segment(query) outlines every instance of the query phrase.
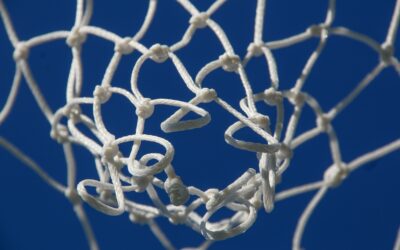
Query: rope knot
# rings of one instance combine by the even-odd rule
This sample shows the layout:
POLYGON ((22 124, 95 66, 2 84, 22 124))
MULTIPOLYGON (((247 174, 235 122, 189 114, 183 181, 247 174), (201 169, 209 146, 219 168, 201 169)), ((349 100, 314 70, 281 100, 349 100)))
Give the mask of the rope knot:
POLYGON ((79 105, 78 104, 75 104, 67 106, 67 108, 65 112, 66 116, 73 121, 75 121, 75 122, 79 120, 81 113, 81 109, 79 105))
POLYGON ((16 46, 13 53, 13 58, 15 61, 24 60, 29 56, 29 46, 27 46, 25 42, 19 42, 16 46))
POLYGON ((84 43, 86 40, 86 34, 82 33, 79 31, 79 27, 74 27, 70 32, 66 40, 66 42, 69 47, 80 47, 82 43, 84 43))
POLYGON ((331 166, 324 172, 324 181, 330 188, 339 186, 342 182, 347 176, 348 175, 348 171, 344 166, 340 166, 340 167, 335 164, 331 166))
POLYGON ((273 87, 269 88, 264 91, 265 99, 266 103, 272 106, 275 106, 281 103, 282 103, 283 99, 282 92, 278 91, 276 91, 273 87))
POLYGON ((166 45, 155 44, 149 49, 151 54, 150 57, 152 60, 158 63, 162 63, 166 61, 169 57, 170 48, 166 45))
POLYGON ((318 24, 316 25, 311 25, 307 30, 308 33, 315 37, 327 36, 328 34, 328 30, 325 24, 318 24))
POLYGON ((283 159, 281 160, 288 159, 289 159, 293 157, 293 151, 290 146, 284 143, 282 143, 281 142, 280 147, 277 153, 278 158, 283 159))
POLYGON ((230 72, 234 72, 237 71, 240 63, 240 58, 238 55, 234 55, 225 53, 219 57, 219 60, 222 65, 222 68, 226 71, 230 72))
POLYGON ((118 162, 117 158, 119 158, 119 149, 118 145, 111 142, 108 142, 104 144, 102 150, 102 160, 105 164, 107 162, 111 163, 114 163, 118 162))
POLYGON ((392 44, 388 44, 384 43, 385 44, 382 44, 380 52, 380 57, 381 61, 387 65, 390 65, 391 63, 391 58, 393 57, 394 53, 394 46, 392 44))
POLYGON ((98 99, 101 104, 102 104, 108 101, 110 98, 112 94, 108 87, 104 87, 99 85, 97 85, 94 90, 93 95, 96 99, 98 99))
POLYGON ((151 99, 147 98, 145 98, 141 100, 136 108, 136 115, 144 119, 146 119, 150 117, 153 114, 154 110, 154 106, 151 102, 151 99))
POLYGON ((330 129, 331 121, 329 117, 327 115, 323 114, 324 115, 319 115, 316 120, 317 126, 319 128, 323 131, 326 132, 330 129))
POLYGON ((68 133, 68 128, 63 125, 59 124, 55 125, 57 126, 53 126, 50 132, 50 137, 55 140, 59 143, 61 144, 66 142, 68 141, 69 131, 68 133))
POLYGON ((248 52, 257 57, 263 55, 263 52, 262 47, 265 45, 261 43, 250 43, 250 44, 247 49, 248 52))
POLYGON ((207 25, 207 21, 209 17, 209 16, 206 12, 202 12, 192 16, 189 21, 189 23, 197 28, 205 28, 207 25))
POLYGON ((292 90, 291 89, 288 93, 288 100, 295 106, 302 107, 304 104, 306 100, 306 95, 304 93, 292 90))
POLYGON ((132 176, 132 181, 137 185, 136 192, 144 192, 149 184, 153 179, 153 176, 143 176, 137 177, 139 176, 134 176, 133 178, 132 176))
POLYGON ((131 222, 136 223, 142 225, 148 224, 151 218, 152 217, 145 213, 131 212, 129 215, 129 220, 130 218, 131 222))
POLYGON ((115 44, 114 51, 115 51, 123 55, 127 55, 131 54, 134 50, 134 46, 133 48, 130 44, 131 39, 130 37, 126 37, 120 40, 115 44))
POLYGON ((176 206, 183 205, 189 198, 189 192, 187 188, 183 183, 180 177, 176 176, 172 178, 168 177, 166 181, 165 180, 164 187, 169 197, 172 204, 176 206))
POLYGON ((203 103, 207 103, 211 102, 217 98, 217 92, 213 89, 206 88, 202 88, 197 94, 203 103))
POLYGON ((257 113, 248 118, 252 121, 252 122, 256 124, 261 128, 266 129, 270 124, 270 120, 268 116, 257 113))

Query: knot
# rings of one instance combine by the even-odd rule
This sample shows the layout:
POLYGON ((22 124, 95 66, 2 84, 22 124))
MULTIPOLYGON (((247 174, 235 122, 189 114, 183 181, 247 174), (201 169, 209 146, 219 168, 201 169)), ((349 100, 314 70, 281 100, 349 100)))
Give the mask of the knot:
POLYGON ((268 116, 257 113, 248 118, 252 121, 252 122, 256 124, 261 128, 266 129, 270 124, 270 120, 268 116))
POLYGON ((132 176, 132 180, 137 186, 138 187, 134 190, 137 192, 144 192, 149 184, 153 179, 153 176, 139 176, 141 177, 134 176, 133 178, 132 176))
POLYGON ((293 157, 293 151, 290 146, 284 143, 282 143, 281 142, 280 147, 277 153, 278 158, 282 160, 287 159, 289 159, 293 157))
POLYGON ((256 192, 255 194, 249 201, 257 210, 261 208, 263 205, 260 195, 256 194, 259 192, 256 192))
POLYGON ((262 47, 265 45, 262 43, 250 43, 250 44, 247 49, 248 52, 257 57, 263 55, 263 52, 262 47))
POLYGON ((197 95, 203 103, 208 103, 216 99, 217 98, 217 94, 215 90, 213 89, 206 88, 202 88, 197 94, 197 95))
POLYGON ((27 46, 25 42, 19 42, 16 46, 13 53, 13 58, 15 61, 24 60, 28 57, 29 53, 29 46, 27 46))
POLYGON ((78 193, 75 189, 67 188, 64 192, 65 197, 74 205, 76 205, 80 203, 81 201, 81 199, 78 193))
POLYGON ((206 209, 209 211, 215 208, 223 202, 225 198, 225 195, 220 193, 221 192, 216 192, 218 193, 213 193, 209 199, 206 203, 206 209))
POLYGON ((133 48, 130 44, 131 38, 129 37, 125 37, 117 42, 114 47, 114 51, 115 51, 123 55, 127 55, 131 54, 134 50, 134 46, 133 48))
POLYGON ((204 192, 205 196, 203 197, 199 197, 202 198, 203 203, 207 203, 211 198, 213 196, 219 192, 219 190, 215 188, 210 188, 212 189, 208 189, 204 192))
POLYGON ((288 100, 295 106, 302 107, 304 104, 306 99, 306 95, 304 93, 295 91, 294 90, 290 90, 288 94, 288 100))
POLYGON ((271 88, 266 89, 264 92, 265 98, 265 102, 270 105, 273 106, 275 106, 283 102, 283 97, 282 92, 278 91, 271 87, 271 88))
POLYGON ((345 178, 346 178, 348 174, 348 170, 343 166, 340 167, 335 164, 331 166, 324 172, 324 181, 326 184, 328 186, 332 188, 332 187, 336 187, 340 185, 345 178))
POLYGON ((207 21, 209 17, 209 16, 206 12, 202 12, 192 16, 189 21, 189 23, 197 28, 205 28, 207 25, 207 21))
POLYGON ((187 214, 185 212, 177 211, 172 211, 174 212, 170 213, 169 218, 168 217, 169 222, 175 225, 181 225, 186 223, 188 218, 187 214))
POLYGON ((391 58, 393 57, 394 53, 394 47, 393 45, 384 43, 381 47, 380 54, 380 60, 386 64, 387 65, 391 64, 391 58))
POLYGON ((142 225, 148 224, 150 219, 152 219, 151 216, 148 215, 148 213, 144 213, 132 212, 129 215, 129 220, 130 218, 131 222, 136 223, 142 225))
POLYGON ((108 87, 105 87, 98 85, 95 88, 94 93, 93 91, 93 96, 102 104, 108 101, 110 98, 112 94, 108 87))
POLYGON ((80 47, 82 43, 84 43, 86 39, 86 34, 84 34, 79 31, 79 27, 74 27, 69 34, 66 40, 67 45, 70 47, 80 47))
POLYGON ((326 132, 330 129, 331 121, 329 117, 327 115, 323 114, 321 115, 319 115, 316 120, 317 126, 319 128, 324 132, 326 132))
POLYGON ((153 114, 154 110, 154 106, 149 98, 145 98, 141 100, 136 108, 136 115, 144 119, 146 119, 150 117, 153 114))
POLYGON ((119 158, 119 149, 118 145, 111 142, 107 142, 103 147, 102 150, 102 160, 105 164, 106 162, 111 163, 115 163, 119 160, 116 159, 119 158))
POLYGON ((68 118, 75 122, 79 120, 80 118, 81 113, 81 109, 79 105, 78 104, 74 104, 66 107, 65 114, 68 118))
POLYGON ((150 57, 153 60, 158 63, 162 63, 166 61, 169 57, 169 53, 170 51, 169 47, 165 45, 155 44, 149 49, 151 54, 150 57))
POLYGON ((222 67, 225 71, 232 72, 237 71, 238 68, 240 63, 240 57, 236 55, 232 55, 225 53, 219 57, 219 60, 222 65, 222 67))
POLYGON ((189 192, 187 188, 183 183, 180 177, 176 176, 172 178, 168 177, 164 184, 164 187, 169 197, 172 204, 176 206, 178 206, 182 205, 188 201, 189 197, 189 192))
POLYGON ((68 138, 69 134, 68 129, 66 126, 59 124, 55 125, 57 126, 53 126, 50 132, 50 137, 55 140, 59 143, 61 144, 67 142, 68 142, 68 138))
POLYGON ((325 39, 328 35, 328 30, 326 26, 327 25, 321 24, 317 25, 311 25, 307 30, 308 33, 315 37, 322 37, 322 35, 325 39))

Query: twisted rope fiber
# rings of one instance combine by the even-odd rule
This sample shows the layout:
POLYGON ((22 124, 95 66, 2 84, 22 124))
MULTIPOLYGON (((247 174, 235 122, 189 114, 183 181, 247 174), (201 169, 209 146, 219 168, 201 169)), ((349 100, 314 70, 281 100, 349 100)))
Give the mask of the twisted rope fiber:
MULTIPOLYGON (((93 8, 93 0, 77 0, 75 20, 71 30, 54 31, 22 41, 18 38, 5 4, 0 0, 0 15, 14 49, 13 57, 16 64, 15 74, 7 100, 0 113, 0 126, 11 112, 23 76, 40 109, 51 126, 51 137, 62 145, 67 165, 67 185, 62 184, 50 176, 34 161, 5 138, 0 137, 0 145, 38 174, 49 185, 66 196, 70 201, 87 237, 90 249, 100 249, 82 205, 82 201, 101 212, 110 215, 128 214, 132 223, 147 224, 165 249, 176 249, 155 221, 159 217, 165 217, 175 224, 184 224, 203 235, 206 241, 196 249, 207 249, 213 241, 226 239, 245 232, 255 221, 258 210, 262 207, 269 213, 274 209, 274 203, 307 192, 318 190, 299 219, 293 238, 292 249, 301 250, 301 240, 310 217, 318 204, 332 187, 339 186, 353 171, 370 162, 400 149, 400 138, 396 139, 349 162, 342 161, 340 146, 332 121, 387 67, 393 67, 400 75, 400 64, 394 54, 394 45, 400 17, 400 0, 396 2, 385 41, 380 43, 369 37, 346 28, 333 26, 335 15, 335 0, 329 0, 326 18, 322 23, 310 26, 304 32, 276 41, 264 42, 263 31, 266 0, 258 0, 255 15, 254 40, 249 44, 247 53, 243 58, 236 54, 230 41, 222 28, 211 16, 225 4, 226 0, 217 0, 205 11, 201 12, 188 0, 176 0, 191 15, 188 27, 181 40, 171 45, 156 44, 147 46, 139 42, 149 28, 157 7, 157 0, 149 0, 147 14, 139 31, 131 37, 122 37, 102 28, 90 25, 93 8), (186 184, 177 174, 172 164, 174 149, 172 143, 161 137, 144 133, 146 121, 160 105, 176 107, 177 111, 160 124, 165 133, 201 128, 211 121, 209 113, 198 105, 210 102, 215 102, 238 120, 225 130, 225 141, 231 146, 258 154, 259 170, 250 168, 223 190, 209 189, 204 191, 186 184), (314 97, 302 89, 330 36, 342 36, 366 45, 378 54, 380 61, 349 94, 328 111, 324 111, 314 97), (36 46, 62 39, 66 41, 73 56, 66 87, 66 104, 53 113, 35 80, 28 61, 30 50, 36 46), (332 163, 323 174, 322 180, 275 193, 276 187, 285 171, 289 169, 293 150, 323 133, 328 134, 332 163), (193 94, 192 100, 151 99, 140 93, 139 78, 142 65, 150 60, 160 63, 171 60, 185 85, 193 94), (93 88, 93 96, 81 96, 84 67, 81 59, 82 45, 88 36, 96 36, 115 44, 114 52, 101 83, 93 88), (204 66, 193 79, 175 53, 189 44, 198 29, 210 28, 226 52, 204 66), (319 44, 310 56, 292 89, 280 89, 278 69, 274 57, 274 50, 286 48, 313 38, 319 39, 319 44), (138 118, 134 134, 116 138, 107 128, 103 120, 102 107, 114 95, 122 95, 133 105, 138 118), (217 95, 216 90, 202 87, 202 83, 210 73, 221 68, 228 73, 237 73, 243 86, 244 96, 238 110, 217 95), (271 85, 260 93, 254 93, 246 73, 246 65, 253 57, 264 56, 268 66, 271 85), (76 165, 72 148, 73 144, 81 145, 92 153, 99 179, 76 180, 76 165), (113 76, 122 58, 133 53, 141 53, 131 73, 131 89, 127 90, 112 85, 113 76), (309 106, 316 115, 316 127, 296 136, 296 130, 304 106, 309 106), (258 143, 236 139, 235 133, 244 128, 250 128, 266 142, 258 143), (124 194, 129 192, 146 192, 154 204, 140 204, 130 200, 124 194), (165 150, 164 154, 156 152, 144 154, 140 159, 138 155, 142 143, 153 143, 161 145, 165 150), (277 109, 275 124, 270 124, 270 115, 258 112, 256 102, 263 102, 277 109), (221 208, 227 208, 235 212, 232 217, 216 222, 208 221, 221 208), (283 119, 285 99, 294 106, 294 110, 286 126, 283 119), (123 155, 118 148, 124 143, 133 143, 129 155, 123 155), (92 139, 78 128, 78 124, 86 126, 98 140, 92 139), (170 197, 170 204, 164 204, 159 197, 159 192, 164 192, 170 197), (93 110, 91 115, 84 114, 80 108, 89 104, 93 110), (197 114, 198 118, 190 120, 183 119, 190 112, 197 114), (195 211, 202 205, 208 210, 202 215, 195 211), (156 175, 164 171, 167 177, 164 181, 156 175), (97 189, 95 195, 88 192, 89 186, 97 189), (124 168, 128 170, 128 174, 121 173, 124 168), (192 202, 188 203, 189 197, 195 197, 192 202)), ((395 249, 399 249, 400 235, 395 244, 395 249)))

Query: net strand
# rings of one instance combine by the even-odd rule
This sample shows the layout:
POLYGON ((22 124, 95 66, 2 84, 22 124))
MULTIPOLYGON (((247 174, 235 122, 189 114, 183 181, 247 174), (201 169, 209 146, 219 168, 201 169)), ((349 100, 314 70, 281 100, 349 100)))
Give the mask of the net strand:
MULTIPOLYGON (((343 162, 339 142, 332 121, 366 89, 385 68, 392 67, 400 73, 400 64, 394 54, 394 47, 400 16, 400 0, 396 2, 385 40, 382 44, 367 36, 347 28, 333 26, 336 13, 336 0, 330 0, 324 23, 310 26, 304 31, 289 37, 274 41, 264 41, 263 36, 267 1, 258 0, 255 13, 254 36, 243 59, 235 53, 233 46, 224 30, 212 17, 227 1, 217 0, 203 13, 188 0, 176 0, 190 15, 187 28, 180 40, 170 45, 154 44, 148 47, 140 42, 150 28, 157 8, 157 0, 150 0, 142 25, 134 36, 123 38, 108 30, 90 25, 93 9, 93 0, 77 0, 74 24, 70 31, 54 31, 36 36, 24 41, 19 40, 8 12, 2 0, 0 0, 0 15, 10 41, 14 48, 15 73, 7 99, 0 113, 0 125, 6 120, 16 100, 20 83, 23 76, 40 109, 51 125, 51 137, 62 144, 67 166, 67 187, 60 183, 47 174, 37 163, 4 138, 0 136, 0 146, 33 170, 51 187, 64 194, 71 203, 86 236, 90 249, 99 249, 93 230, 82 206, 82 200, 105 214, 116 215, 126 212, 133 223, 147 224, 155 236, 166 249, 176 249, 155 221, 159 217, 165 217, 175 224, 185 224, 205 237, 204 243, 195 249, 206 249, 215 241, 233 237, 244 232, 254 223, 257 212, 263 205, 267 212, 272 212, 275 202, 308 192, 317 191, 300 216, 293 238, 292 250, 299 250, 309 220, 326 193, 347 178, 351 172, 368 163, 400 149, 400 138, 388 143, 347 163, 343 162), (160 105, 172 106, 179 109, 160 125, 165 132, 175 132, 203 127, 211 121, 209 113, 199 104, 214 102, 238 120, 225 131, 225 142, 236 148, 257 153, 259 157, 260 171, 249 169, 223 190, 213 189, 203 190, 187 185, 176 173, 172 164, 174 149, 172 144, 161 137, 144 133, 146 121, 160 105), (352 91, 327 112, 322 109, 316 98, 302 90, 317 61, 331 36, 342 36, 366 45, 378 54, 380 61, 361 81, 352 91), (53 112, 34 77, 29 65, 29 51, 37 46, 61 39, 65 40, 72 52, 72 61, 66 86, 66 104, 53 112), (325 171, 322 180, 298 186, 275 194, 276 187, 285 171, 289 170, 293 150, 321 134, 327 134, 333 162, 325 171), (141 68, 149 60, 160 63, 170 60, 181 77, 184 84, 195 96, 189 101, 166 99, 150 99, 140 92, 138 85, 141 68), (100 84, 94 88, 93 96, 80 97, 84 82, 83 75, 82 48, 87 36, 95 36, 115 44, 114 51, 100 84), (319 43, 306 62, 300 76, 292 89, 279 89, 279 76, 274 51, 307 41, 313 38, 319 39, 319 43), (193 79, 176 52, 188 46, 198 30, 209 28, 220 42, 224 51, 221 56, 203 66, 193 79), (107 128, 103 120, 102 107, 113 95, 120 95, 128 99, 135 109, 138 118, 135 134, 117 138, 107 128), (241 82, 245 96, 240 103, 240 111, 217 95, 217 91, 202 86, 208 76, 218 69, 237 74, 241 82), (246 66, 253 57, 264 56, 269 74, 271 86, 261 93, 254 93, 246 72, 246 66), (82 145, 92 154, 99 180, 91 179, 77 180, 75 159, 72 145, 82 145), (131 89, 127 90, 113 86, 113 77, 123 56, 133 53, 142 54, 133 67, 131 77, 131 89), (306 105, 314 111, 317 126, 297 136, 296 131, 303 109, 306 105), (247 127, 266 140, 264 144, 240 140, 233 137, 236 132, 247 127), (272 131, 269 115, 260 113, 255 104, 261 100, 278 110, 274 128, 272 131), (158 144, 165 148, 165 153, 148 153, 137 159, 142 142, 158 144), (126 197, 124 193, 146 191, 153 205, 135 203, 126 197), (210 217, 223 207, 234 211, 234 216, 217 222, 209 222, 210 217), (284 101, 291 103, 294 108, 286 128, 283 121, 284 101), (131 151, 126 158, 118 148, 125 143, 132 143, 131 151), (93 119, 81 112, 81 105, 93 106, 93 119), (159 192, 165 192, 170 197, 170 204, 166 204, 159 198, 159 192), (78 123, 86 126, 96 138, 87 135, 77 127, 78 123), (199 117, 191 120, 182 120, 191 111, 199 117), (207 211, 203 216, 195 211, 201 206, 205 206, 207 211), (96 187, 96 194, 89 194, 86 187, 96 187), (156 175, 164 171, 167 179, 161 180, 156 175), (63 125, 60 120, 67 117, 67 124, 63 125), (122 168, 127 168, 129 175, 121 172, 122 168), (157 161, 152 165, 147 164, 152 160, 157 161), (188 204, 189 197, 196 198, 188 204)), ((399 249, 399 236, 393 249, 399 249)))

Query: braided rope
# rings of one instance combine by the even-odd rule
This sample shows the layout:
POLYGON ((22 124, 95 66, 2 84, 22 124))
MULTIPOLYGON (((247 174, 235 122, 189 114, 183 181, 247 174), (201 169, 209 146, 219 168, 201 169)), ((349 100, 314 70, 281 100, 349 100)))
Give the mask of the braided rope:
POLYGON ((16 64, 15 74, 6 103, 0 113, 0 125, 6 120, 17 96, 21 78, 24 77, 40 109, 51 125, 51 137, 63 146, 68 169, 68 185, 63 185, 43 171, 40 166, 4 138, 0 136, 0 145, 39 174, 42 179, 69 199, 84 229, 91 249, 99 248, 93 232, 82 206, 82 200, 99 211, 108 215, 118 215, 128 212, 131 222, 149 225, 150 229, 166 249, 175 249, 154 220, 160 217, 165 217, 175 224, 184 224, 203 235, 207 241, 197 249, 206 249, 214 240, 223 240, 241 234, 252 226, 261 207, 268 213, 274 209, 274 203, 303 193, 318 190, 299 219, 291 247, 295 250, 301 249, 301 240, 308 221, 317 205, 331 188, 339 185, 355 170, 367 163, 400 149, 400 138, 348 162, 342 160, 340 147, 332 121, 387 67, 393 67, 400 75, 400 64, 394 54, 394 45, 400 17, 400 0, 396 3, 385 41, 380 43, 367 36, 343 27, 333 27, 335 15, 335 0, 330 0, 324 22, 307 28, 304 32, 281 40, 265 42, 262 35, 266 0, 258 0, 255 16, 254 39, 249 45, 247 53, 243 58, 236 54, 230 41, 222 28, 211 16, 223 6, 225 0, 217 0, 205 11, 200 11, 188 0, 176 1, 191 15, 188 27, 181 40, 171 45, 154 44, 148 47, 140 42, 150 25, 157 7, 157 0, 149 0, 148 10, 142 26, 136 34, 130 37, 122 37, 102 28, 89 25, 93 7, 93 0, 77 0, 75 21, 71 30, 49 32, 21 42, 18 37, 4 3, 0 0, 0 14, 10 41, 14 48, 13 58, 16 64), (260 169, 248 169, 239 178, 222 190, 214 189, 202 190, 185 184, 172 165, 174 154, 173 144, 162 137, 144 133, 145 123, 159 106, 170 106, 178 109, 161 124, 162 130, 167 133, 201 128, 211 121, 210 114, 198 105, 214 102, 238 120, 225 130, 225 142, 236 148, 257 153, 260 169), (327 42, 331 36, 342 36, 365 44, 379 55, 380 61, 348 95, 328 111, 324 111, 315 98, 302 90, 305 83, 327 42), (66 88, 66 103, 53 113, 33 76, 28 61, 29 53, 35 46, 63 39, 71 50, 73 57, 66 88), (274 193, 283 173, 289 169, 294 149, 323 133, 327 134, 333 163, 325 171, 321 181, 302 185, 279 193, 274 193), (172 62, 187 88, 194 94, 190 101, 167 99, 151 99, 140 92, 139 78, 142 66, 148 61, 163 63, 168 60, 172 62), (114 53, 99 85, 95 86, 92 96, 81 96, 83 67, 81 57, 82 47, 88 36, 96 36, 115 44, 114 53), (196 31, 205 28, 211 29, 226 52, 203 66, 194 79, 188 72, 176 53, 189 44, 196 31), (274 50, 285 48, 313 38, 319 39, 319 44, 310 56, 294 86, 290 89, 280 89, 278 71, 274 56, 274 50), (103 122, 102 107, 114 95, 119 95, 127 99, 133 106, 138 117, 135 134, 116 138, 103 122), (239 76, 245 93, 238 110, 220 97, 216 90, 202 87, 202 82, 214 71, 221 68, 228 73, 234 73, 239 76), (265 56, 272 85, 260 93, 254 93, 246 73, 246 66, 254 57, 265 56), (72 148, 73 143, 85 147, 93 156, 99 179, 76 180, 76 165, 72 148), (133 53, 141 53, 132 70, 129 91, 112 85, 113 76, 122 58, 133 53), (304 106, 310 107, 315 115, 316 127, 296 136, 296 131, 304 106), (263 139, 265 143, 258 143, 237 139, 234 135, 244 128, 249 128, 263 139), (146 192, 154 204, 139 204, 125 197, 127 192, 146 192), (165 153, 152 152, 137 158, 142 143, 158 144, 164 148, 165 153), (259 101, 276 108, 275 124, 270 123, 270 115, 260 113, 255 105, 259 101), (216 212, 225 207, 235 212, 232 217, 216 222, 208 221, 216 212), (283 122, 284 101, 292 103, 294 110, 287 125, 283 122), (125 143, 132 144, 130 155, 124 155, 119 149, 125 143), (170 197, 170 204, 164 204, 159 197, 159 192, 164 192, 170 197), (81 131, 78 125, 83 125, 91 131, 97 140, 81 131), (83 114, 81 107, 87 105, 92 107, 92 114, 83 114), (188 120, 183 119, 192 111, 199 118, 188 120), (195 211, 201 206, 205 206, 207 211, 202 215, 195 211), (164 181, 156 175, 165 172, 167 177, 164 181), (89 193, 88 187, 97 188, 94 194, 89 193), (121 173, 123 168, 127 169, 129 174, 121 173), (156 161, 152 166, 149 161, 156 161))

